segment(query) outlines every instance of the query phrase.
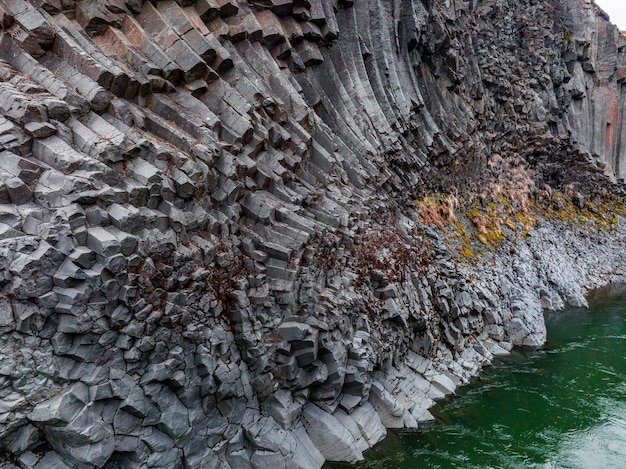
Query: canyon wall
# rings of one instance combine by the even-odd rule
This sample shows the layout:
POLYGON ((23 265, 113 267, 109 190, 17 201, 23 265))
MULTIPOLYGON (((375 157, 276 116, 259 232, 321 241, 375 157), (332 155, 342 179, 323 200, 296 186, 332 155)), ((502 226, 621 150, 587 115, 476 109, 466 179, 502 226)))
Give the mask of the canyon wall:
POLYGON ((620 195, 626 166, 624 119, 625 39, 591 0, 249 0, 108 1, 10 0, 0 2, 0 333, 0 443, 2 468, 184 467, 189 468, 318 468, 326 460, 357 461, 392 428, 414 428, 433 419, 427 409, 514 345, 539 346, 546 340, 541 309, 585 304, 585 291, 622 277, 625 265, 621 219, 612 230, 574 231, 545 219, 526 237, 515 236, 471 262, 457 255, 444 231, 423 221, 415 201, 441 192, 457 198, 504 193, 520 211, 531 195, 564 192, 584 207, 598 192, 620 195))

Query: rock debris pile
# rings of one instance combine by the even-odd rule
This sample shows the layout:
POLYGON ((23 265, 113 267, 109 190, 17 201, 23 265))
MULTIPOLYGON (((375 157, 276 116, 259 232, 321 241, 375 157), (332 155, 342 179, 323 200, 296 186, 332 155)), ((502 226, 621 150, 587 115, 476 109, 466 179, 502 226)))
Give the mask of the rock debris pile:
POLYGON ((427 409, 514 345, 538 346, 546 339, 541 308, 583 304, 586 290, 622 277, 624 229, 582 236, 546 222, 508 252, 492 254, 490 263, 473 267, 458 260, 440 232, 422 225, 411 200, 429 191, 474 191, 494 176, 492 158, 523 161, 535 172, 537 185, 616 189, 626 165, 623 120, 626 41, 591 0, 508 1, 332 0, 8 0, 0 1, 0 374, 0 449, 7 457, 1 468, 319 468, 326 461, 357 461, 392 428, 414 428, 433 419, 427 409))

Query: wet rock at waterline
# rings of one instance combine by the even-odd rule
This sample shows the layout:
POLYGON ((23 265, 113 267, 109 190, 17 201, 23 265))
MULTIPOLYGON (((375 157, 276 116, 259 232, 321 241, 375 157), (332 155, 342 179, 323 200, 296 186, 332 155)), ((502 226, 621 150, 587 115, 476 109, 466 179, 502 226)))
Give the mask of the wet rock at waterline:
POLYGON ((34 1, 17 0, 0 3, 0 334, 0 450, 23 467, 261 467, 318 468, 326 459, 355 460, 384 437, 385 428, 415 428, 433 420, 428 409, 514 345, 537 346, 546 339, 541 309, 583 304, 586 290, 623 277, 625 228, 602 202, 623 194, 622 94, 624 38, 593 3, 581 0, 459 2, 383 1, 34 1), (437 193, 449 194, 446 207, 415 202, 437 193), (461 216, 454 212, 471 203, 478 204, 461 216))

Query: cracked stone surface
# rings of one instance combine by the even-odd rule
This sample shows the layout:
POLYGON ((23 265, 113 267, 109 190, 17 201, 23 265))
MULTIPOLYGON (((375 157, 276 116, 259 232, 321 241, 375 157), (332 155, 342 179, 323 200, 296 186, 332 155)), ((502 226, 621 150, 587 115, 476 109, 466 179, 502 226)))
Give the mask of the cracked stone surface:
POLYGON ((579 233, 547 221, 476 266, 459 263, 440 232, 422 225, 412 201, 429 191, 478 192, 486 177, 507 178, 498 166, 521 161, 530 168, 538 186, 575 187, 583 194, 595 188, 624 195, 626 39, 591 0, 466 0, 164 0, 13 0, 0 2, 0 398, 0 454, 0 467, 54 468, 318 468, 327 460, 357 461, 392 428, 415 428, 432 420, 428 409, 514 345, 538 346, 546 340, 542 309, 584 305, 587 290, 624 279, 626 227, 621 219, 613 232, 579 233))

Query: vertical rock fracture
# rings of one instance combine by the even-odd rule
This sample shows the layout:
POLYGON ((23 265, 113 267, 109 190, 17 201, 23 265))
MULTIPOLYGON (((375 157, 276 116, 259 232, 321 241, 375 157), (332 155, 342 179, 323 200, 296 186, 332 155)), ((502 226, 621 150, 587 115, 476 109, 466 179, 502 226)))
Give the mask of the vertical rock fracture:
MULTIPOLYGON (((468 263, 459 258, 437 208, 428 223, 416 202, 431 194, 448 194, 449 224, 462 228, 454 213, 458 198, 508 193, 512 213, 525 211, 527 194, 568 194, 576 206, 594 215, 602 211, 593 194, 622 196, 626 162, 625 98, 626 39, 591 0, 164 0, 0 0, 0 455, 0 467, 55 468, 320 468, 325 461, 357 461, 392 428, 414 428, 433 419, 427 409, 514 345, 539 346, 546 340, 542 309, 584 304, 587 290, 624 277, 626 228, 619 216, 612 230, 573 230, 548 217, 522 234, 509 222, 510 239, 468 263)), ((467 215, 487 247, 491 220, 467 215)))

